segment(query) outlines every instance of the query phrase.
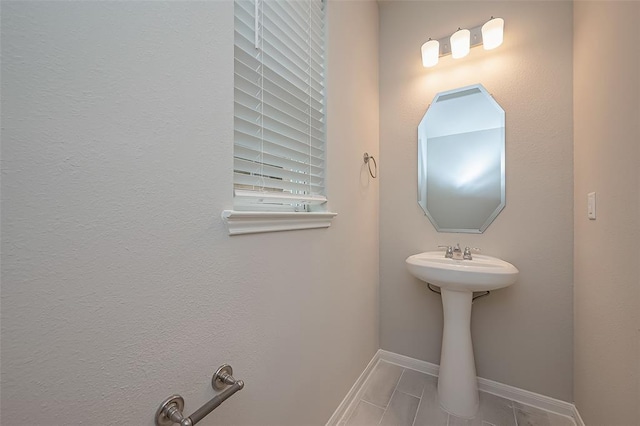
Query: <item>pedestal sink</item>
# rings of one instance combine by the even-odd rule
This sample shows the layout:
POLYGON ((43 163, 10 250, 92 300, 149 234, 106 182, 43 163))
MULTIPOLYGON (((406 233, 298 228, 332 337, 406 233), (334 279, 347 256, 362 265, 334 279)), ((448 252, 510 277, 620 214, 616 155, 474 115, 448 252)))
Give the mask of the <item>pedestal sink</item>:
POLYGON ((471 311, 473 292, 494 290, 508 286, 515 282, 519 273, 518 269, 510 263, 494 257, 482 255, 474 255, 472 260, 457 260, 445 257, 442 251, 420 253, 406 258, 407 266, 412 275, 426 282, 440 287, 443 305, 444 321, 443 337, 438 384, 438 392, 440 404, 445 411, 462 418, 473 418, 476 414, 479 403, 478 391, 470 327, 471 311))

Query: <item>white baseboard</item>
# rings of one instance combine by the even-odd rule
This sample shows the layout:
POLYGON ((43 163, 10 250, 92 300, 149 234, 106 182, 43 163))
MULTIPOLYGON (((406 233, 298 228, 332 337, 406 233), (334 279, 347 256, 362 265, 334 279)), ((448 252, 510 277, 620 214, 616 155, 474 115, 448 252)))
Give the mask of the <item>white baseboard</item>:
POLYGON ((490 380, 478 377, 478 384, 479 390, 499 396, 503 398, 511 400, 557 414, 565 416, 572 417, 575 409, 573 404, 529 391, 514 387, 490 380))
POLYGON ((340 404, 327 423, 326 426, 332 426, 337 425, 340 420, 347 417, 347 415, 351 413, 355 407, 354 401, 355 402, 359 401, 366 386, 366 380, 369 378, 370 374, 380 359, 380 350, 378 350, 365 368, 340 404))
POLYGON ((573 409, 574 407, 573 416, 573 417, 577 425, 578 426, 585 426, 585 424, 579 413, 577 409, 574 404, 573 409))
MULTIPOLYGON (((364 389, 369 375, 377 363, 381 360, 437 377, 439 372, 439 366, 435 364, 379 349, 325 426, 334 426, 349 413, 352 412, 364 389)), ((479 377, 478 382, 479 390, 557 414, 573 418, 578 426, 585 426, 574 404, 497 382, 479 377)))
POLYGON ((378 350, 379 358, 385 361, 407 368, 422 372, 437 377, 439 373, 439 366, 425 361, 419 360, 409 357, 384 350, 378 350))

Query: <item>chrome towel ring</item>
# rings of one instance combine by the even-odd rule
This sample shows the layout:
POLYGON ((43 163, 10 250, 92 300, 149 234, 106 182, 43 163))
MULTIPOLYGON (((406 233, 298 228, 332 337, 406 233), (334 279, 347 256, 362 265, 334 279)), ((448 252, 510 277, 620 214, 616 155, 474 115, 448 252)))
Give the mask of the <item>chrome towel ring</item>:
POLYGON ((376 178, 377 176, 377 163, 374 157, 369 155, 366 151, 363 156, 364 160, 364 163, 367 164, 369 172, 372 178, 376 178), (372 171, 371 164, 368 160, 373 160, 374 168, 375 172, 372 171))

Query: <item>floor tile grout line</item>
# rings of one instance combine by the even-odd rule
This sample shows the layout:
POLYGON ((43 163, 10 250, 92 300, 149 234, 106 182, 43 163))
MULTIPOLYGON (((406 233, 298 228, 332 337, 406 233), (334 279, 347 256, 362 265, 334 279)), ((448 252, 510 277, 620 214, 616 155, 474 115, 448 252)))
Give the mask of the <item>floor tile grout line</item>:
MULTIPOLYGON (((365 402, 375 406, 379 408, 382 408, 363 399, 363 394, 355 403, 354 407, 349 414, 348 418, 344 418, 353 402, 349 406, 346 411, 343 415, 342 420, 346 426, 348 422, 349 422, 355 413, 356 409, 360 402, 365 402)), ((378 360, 373 367, 359 388, 356 394, 364 390, 366 384, 367 386, 369 380, 377 369, 379 364, 380 364, 380 360, 378 360)))
POLYGON ((386 406, 381 406, 371 402, 363 399, 359 399, 358 401, 360 402, 360 401, 381 409, 384 410, 386 410, 386 406))
POLYGON ((385 410, 389 408, 390 403, 393 398, 393 396, 396 392, 398 388, 398 386, 403 376, 406 369, 404 367, 394 387, 394 389, 390 398, 386 405, 385 410))
MULTIPOLYGON (((356 406, 357 408, 358 403, 363 402, 374 406, 383 410, 383 414, 381 418, 383 417, 387 407, 389 404, 391 399, 390 398, 385 407, 382 407, 374 403, 367 401, 362 397, 358 399, 356 406)), ((381 361, 382 360, 378 360, 374 367, 369 375, 369 377, 373 375, 378 368, 381 361)), ((349 422, 355 413, 355 408, 349 415, 348 419, 345 420, 345 424, 349 422)), ((398 382, 394 388, 394 392, 397 387, 401 377, 404 373, 405 367, 403 370, 398 381, 398 382)), ((393 397, 393 392, 392 395, 393 397)))
POLYGON ((423 384, 423 389, 420 397, 419 400, 418 406, 415 413, 413 423, 412 421, 412 426, 415 426, 415 423, 417 419, 417 415, 419 411, 420 407, 422 403, 422 399, 424 396, 424 391, 426 387, 426 383, 423 384))
POLYGON ((380 409, 384 410, 386 409, 368 401, 361 399, 360 398, 359 402, 363 402, 364 403, 380 409))
POLYGON ((518 426, 518 422, 517 418, 515 405, 515 401, 511 400, 510 399, 513 414, 514 418, 514 422, 515 426, 518 426))
POLYGON ((396 389, 393 390, 395 391, 393 391, 390 399, 388 404, 387 405, 387 409, 386 407, 378 423, 376 424, 381 425, 382 420, 387 411, 390 404, 391 399, 393 399, 394 394, 395 396, 396 389))
MULTIPOLYGON (((360 398, 356 404, 356 408, 359 403, 364 403, 383 410, 383 416, 386 409, 385 407, 380 407, 380 406, 360 398)), ((353 416, 355 412, 355 408, 350 414, 348 418, 341 420, 346 424, 350 421, 353 416)))
MULTIPOLYGON (((359 403, 364 403, 383 410, 383 415, 382 413, 381 420, 387 408, 381 407, 375 404, 361 398, 358 400, 358 404, 356 404, 356 408, 359 403)), ((355 408, 350 414, 348 418, 343 420, 345 425, 347 425, 353 416, 355 412, 355 408)))
MULTIPOLYGON (((375 406, 384 410, 387 408, 391 400, 391 398, 384 407, 376 404, 372 402, 368 401, 363 398, 360 398, 359 401, 363 401, 370 404, 375 406)), ((403 370, 394 388, 394 392, 392 392, 392 396, 395 391, 404 373, 405 368, 401 367, 403 370)), ((372 372, 371 373, 372 376, 374 373, 377 369, 378 364, 376 364, 376 366, 372 372)))
POLYGON ((397 390, 399 384, 404 373, 406 369, 407 368, 403 368, 402 372, 398 379, 398 380, 395 385, 394 389, 391 396, 388 401, 382 416, 377 424, 380 425, 393 398, 397 390))

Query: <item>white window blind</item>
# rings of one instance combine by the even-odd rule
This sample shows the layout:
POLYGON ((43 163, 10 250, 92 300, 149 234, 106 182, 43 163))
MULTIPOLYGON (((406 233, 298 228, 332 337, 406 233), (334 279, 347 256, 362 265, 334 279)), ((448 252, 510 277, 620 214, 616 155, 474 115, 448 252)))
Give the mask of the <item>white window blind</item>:
POLYGON ((325 76, 324 5, 321 0, 235 0, 234 103, 234 208, 246 210, 291 211, 307 211, 326 201, 324 189, 325 154, 325 76))

